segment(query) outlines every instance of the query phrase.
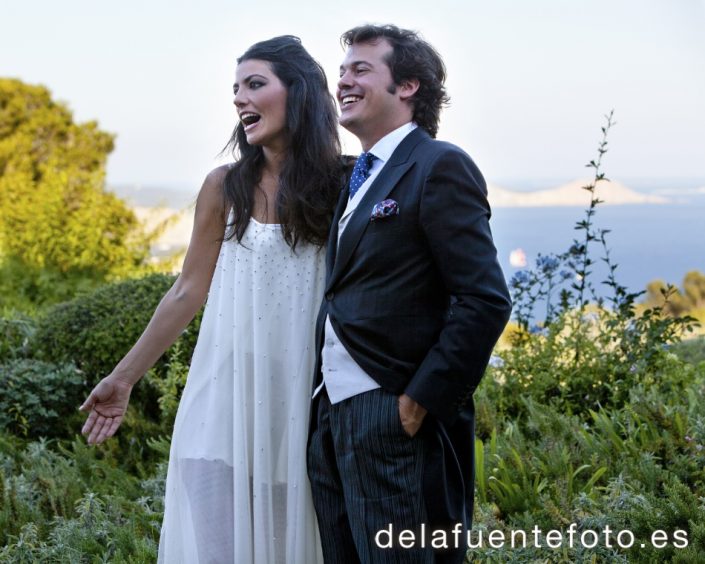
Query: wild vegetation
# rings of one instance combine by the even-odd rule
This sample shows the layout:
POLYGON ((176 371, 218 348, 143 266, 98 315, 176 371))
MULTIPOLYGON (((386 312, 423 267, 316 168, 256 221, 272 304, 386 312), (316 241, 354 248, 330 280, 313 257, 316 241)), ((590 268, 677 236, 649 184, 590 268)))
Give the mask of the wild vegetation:
MULTIPOLYGON (((644 301, 618 283, 618 267, 610 260, 607 231, 593 227, 600 201, 594 196, 594 182, 600 179, 611 117, 607 118, 596 160, 589 164, 595 174, 585 215, 576 225, 576 236, 564 254, 539 257, 534 269, 520 272, 511 282, 516 318, 475 396, 477 430, 475 540, 484 533, 484 545, 467 553, 469 562, 701 562, 705 538, 705 340, 687 340, 696 322, 682 314, 702 308, 701 275, 690 275, 682 290, 663 285, 650 287, 644 301), (541 547, 497 547, 487 542, 490 531, 532 530, 539 527, 541 547), (598 298, 591 266, 600 258, 609 265, 609 298, 598 298), (573 525, 577 534, 573 546, 550 547, 550 529, 567 533, 573 525), (581 547, 576 539, 594 529, 601 536, 592 548, 581 547), (630 530, 635 539, 631 549, 617 546, 617 532, 630 530), (667 537, 668 545, 657 549, 650 537, 657 528, 667 537), (687 547, 673 545, 682 533, 687 535, 687 547), (605 542, 605 527, 612 531, 611 542, 605 542)), ((52 101, 45 89, 0 80, 0 205, 1 293, 4 315, 0 320, 0 562, 154 562, 158 543, 165 473, 171 428, 199 325, 197 320, 137 387, 127 417, 117 436, 98 448, 89 448, 78 434, 83 418, 76 409, 94 382, 104 375, 137 337, 173 277, 160 274, 145 276, 147 238, 125 205, 102 190, 103 166, 112 141, 93 124, 75 125, 65 107, 52 101)))
POLYGON ((541 529, 540 547, 473 549, 470 558, 478 562, 620 562, 700 562, 705 542, 705 353, 681 340, 692 333, 698 322, 670 306, 681 294, 670 285, 650 286, 649 301, 638 305, 639 293, 632 293, 618 283, 618 265, 611 260, 606 230, 596 230, 593 220, 600 203, 594 192, 596 182, 604 178, 601 166, 613 117, 609 114, 598 150, 598 158, 587 165, 595 171, 593 182, 583 188, 592 196, 584 217, 576 223, 576 238, 564 254, 539 257, 533 270, 519 272, 510 283, 515 304, 516 325, 508 338, 510 345, 497 353, 476 395, 477 417, 476 455, 477 459, 478 529, 504 531, 541 529), (596 294, 592 271, 597 256, 608 265, 609 298, 603 299, 596 294), (555 529, 565 536, 572 523, 578 533, 573 547, 549 548, 547 532, 555 529), (584 532, 589 545, 593 537, 586 531, 596 531, 600 541, 586 549, 576 540, 584 532), (653 543, 651 536, 656 530, 663 531, 653 543), (542 321, 535 321, 538 310, 545 314, 542 321), (610 542, 605 535, 606 526, 612 531, 610 542), (622 530, 622 546, 615 539, 622 530))

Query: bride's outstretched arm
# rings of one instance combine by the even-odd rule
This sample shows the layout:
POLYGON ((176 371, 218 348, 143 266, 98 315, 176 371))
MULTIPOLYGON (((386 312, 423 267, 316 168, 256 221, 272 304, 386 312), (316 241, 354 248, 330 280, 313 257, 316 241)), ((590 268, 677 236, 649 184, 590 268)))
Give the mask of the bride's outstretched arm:
POLYGON ((219 253, 226 220, 223 199, 222 185, 227 168, 223 166, 215 169, 207 176, 199 193, 196 205, 193 230, 181 273, 162 299, 145 330, 134 346, 116 366, 113 371, 96 385, 80 408, 89 414, 82 430, 89 444, 98 444, 112 436, 120 426, 126 410, 132 388, 174 342, 191 321, 206 299, 219 253))

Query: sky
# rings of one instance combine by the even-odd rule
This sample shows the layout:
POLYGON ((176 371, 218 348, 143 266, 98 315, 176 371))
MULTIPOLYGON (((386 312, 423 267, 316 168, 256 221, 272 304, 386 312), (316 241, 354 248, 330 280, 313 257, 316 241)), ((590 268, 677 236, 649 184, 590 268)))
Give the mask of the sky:
MULTIPOLYGON (((0 0, 4 31, 0 35, 0 75, 47 86, 56 98, 67 103, 78 121, 97 120, 101 128, 116 135, 116 147, 108 162, 108 185, 154 186, 196 191, 207 172, 223 160, 217 156, 231 134, 236 118, 231 99, 236 60, 253 42, 284 34, 295 34, 324 67, 333 90, 344 53, 338 39, 346 29, 364 23, 392 23, 419 31, 445 57, 451 105, 443 112, 439 138, 459 144, 474 158, 489 181, 510 189, 547 188, 588 174, 583 165, 594 157, 605 115, 614 108, 616 124, 609 136, 609 151, 604 160, 607 176, 631 185, 705 186, 705 0, 464 0, 405 0, 325 2, 203 0, 196 2, 153 0, 95 1, 0 0)), ((360 152, 356 139, 343 131, 344 150, 351 155, 360 152)))

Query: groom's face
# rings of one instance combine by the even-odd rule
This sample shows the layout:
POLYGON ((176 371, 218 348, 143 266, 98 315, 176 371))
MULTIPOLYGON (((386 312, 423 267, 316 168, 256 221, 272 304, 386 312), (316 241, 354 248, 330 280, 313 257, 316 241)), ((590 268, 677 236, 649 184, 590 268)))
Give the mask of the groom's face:
POLYGON ((337 99, 341 108, 340 124, 361 139, 364 150, 369 149, 375 142, 410 119, 408 104, 402 101, 392 78, 387 59, 392 53, 392 48, 385 38, 369 43, 356 43, 349 47, 340 68, 340 79, 337 86, 337 99))

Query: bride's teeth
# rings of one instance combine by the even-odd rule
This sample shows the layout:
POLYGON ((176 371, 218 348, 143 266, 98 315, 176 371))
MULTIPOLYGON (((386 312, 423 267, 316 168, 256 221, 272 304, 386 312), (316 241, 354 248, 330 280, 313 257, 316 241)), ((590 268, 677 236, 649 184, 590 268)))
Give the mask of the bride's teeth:
POLYGON ((251 126, 258 122, 259 122, 261 116, 253 112, 243 112, 239 117, 246 129, 251 126))

